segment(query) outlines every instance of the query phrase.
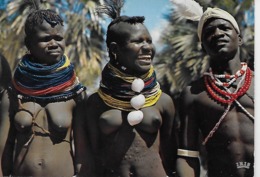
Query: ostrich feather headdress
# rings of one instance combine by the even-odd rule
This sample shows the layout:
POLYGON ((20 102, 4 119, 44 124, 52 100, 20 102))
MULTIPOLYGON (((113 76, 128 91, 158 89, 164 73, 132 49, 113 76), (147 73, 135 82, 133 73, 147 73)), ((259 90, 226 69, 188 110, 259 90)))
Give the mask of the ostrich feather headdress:
POLYGON ((175 9, 177 13, 179 18, 192 20, 193 21, 199 21, 197 32, 199 39, 201 42, 202 30, 204 25, 209 19, 214 18, 218 18, 226 20, 230 22, 233 26, 235 30, 239 33, 240 33, 239 27, 235 19, 232 15, 225 11, 219 8, 210 8, 210 7, 204 12, 203 13, 203 9, 200 5, 200 4, 193 0, 171 0, 171 1, 174 5, 174 9, 175 9))
POLYGON ((171 0, 171 1, 175 6, 174 5, 174 10, 177 12, 178 18, 183 19, 188 19, 194 21, 199 21, 203 14, 203 10, 199 3, 193 0, 171 0))
POLYGON ((111 18, 111 19, 115 19, 119 17, 120 17, 122 6, 123 8, 124 2, 123 0, 104 0, 102 4, 98 7, 96 9, 97 13, 101 14, 101 13, 105 14, 111 18))

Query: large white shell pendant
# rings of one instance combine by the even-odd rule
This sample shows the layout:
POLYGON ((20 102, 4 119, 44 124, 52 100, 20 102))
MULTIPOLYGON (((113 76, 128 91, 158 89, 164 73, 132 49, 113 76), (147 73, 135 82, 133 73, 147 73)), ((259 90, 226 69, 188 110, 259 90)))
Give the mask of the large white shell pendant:
POLYGON ((130 103, 132 107, 138 110, 138 109, 142 108, 145 103, 145 99, 144 95, 140 94, 131 98, 130 103))
POLYGON ((132 111, 127 115, 127 119, 130 125, 133 126, 140 123, 142 121, 143 117, 144 116, 142 111, 138 110, 136 111, 132 111))
POLYGON ((131 85, 131 89, 134 91, 139 93, 140 92, 143 90, 144 86, 145 85, 143 80, 139 78, 138 78, 134 79, 134 80, 131 85))

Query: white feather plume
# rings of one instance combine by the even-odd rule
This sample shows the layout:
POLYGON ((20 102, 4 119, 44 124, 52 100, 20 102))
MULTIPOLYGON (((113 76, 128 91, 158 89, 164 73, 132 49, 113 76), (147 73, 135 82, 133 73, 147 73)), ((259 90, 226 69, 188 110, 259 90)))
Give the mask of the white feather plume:
POLYGON ((193 0, 172 0, 170 1, 174 4, 174 8, 178 15, 178 18, 183 19, 187 19, 195 21, 199 21, 201 17, 203 14, 203 9, 201 5, 197 2, 193 0))

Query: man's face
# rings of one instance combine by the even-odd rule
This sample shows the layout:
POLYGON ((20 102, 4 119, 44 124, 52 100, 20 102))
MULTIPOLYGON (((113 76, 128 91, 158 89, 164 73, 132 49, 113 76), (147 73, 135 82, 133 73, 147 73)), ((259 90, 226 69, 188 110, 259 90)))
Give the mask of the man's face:
POLYGON ((231 23, 223 19, 212 19, 204 25, 202 33, 202 44, 208 54, 212 57, 218 57, 219 55, 219 59, 224 58, 227 56, 233 57, 236 53, 238 49, 239 45, 241 45, 241 38, 234 28, 231 23))
POLYGON ((28 47, 35 61, 39 63, 50 65, 58 62, 61 58, 63 56, 65 47, 64 32, 63 26, 59 24, 52 26, 44 20, 42 24, 34 27, 35 31, 35 32, 31 37, 30 42, 28 47))
POLYGON ((118 48, 117 59, 120 64, 121 65, 126 67, 128 72, 132 74, 143 74, 149 71, 150 68, 152 64, 152 60, 155 54, 155 48, 152 42, 152 38, 151 38, 150 34, 144 25, 140 23, 135 24, 121 23, 120 26, 121 30, 124 30, 124 40, 125 40, 124 44, 118 44, 118 48))

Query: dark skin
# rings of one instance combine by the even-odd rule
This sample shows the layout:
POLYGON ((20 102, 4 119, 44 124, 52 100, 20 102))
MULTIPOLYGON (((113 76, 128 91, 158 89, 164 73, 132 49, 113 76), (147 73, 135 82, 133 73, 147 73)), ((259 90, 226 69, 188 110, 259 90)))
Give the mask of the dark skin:
MULTIPOLYGON (((10 101, 12 106, 10 112, 13 117, 11 117, 11 123, 5 120, 5 128, 0 136, 8 134, 8 141, 6 151, 4 155, 4 161, 6 166, 3 174, 7 176, 11 174, 16 176, 74 176, 74 170, 71 140, 72 121, 76 107, 76 100, 72 99, 66 101, 41 103, 29 101, 18 101, 14 98, 12 96, 10 101), (39 126, 33 125, 32 124, 33 119, 39 126), (15 156, 11 157, 14 150, 15 156), (15 141, 16 141, 16 148, 14 149, 15 141), (6 127, 10 127, 9 132, 6 127), (33 135, 32 131, 36 132, 33 135), (19 111, 20 108, 24 109, 19 111)), ((58 62, 64 54, 65 42, 63 37, 64 33, 63 26, 59 24, 52 26, 44 20, 42 24, 38 26, 35 26, 35 33, 31 36, 29 45, 27 46, 33 56, 35 62, 48 65, 58 62)))
POLYGON ((2 157, 3 152, 4 154, 5 145, 7 138, 7 134, 4 132, 7 132, 9 128, 8 121, 9 123, 9 113, 8 115, 9 101, 7 91, 7 86, 10 84, 11 80, 11 71, 8 63, 5 58, 1 55, 0 56, 0 136, 1 134, 0 143, 0 158, 1 156, 0 165, 0 176, 4 176, 3 175, 2 167, 4 170, 6 163, 4 163, 4 159, 2 157))
MULTIPOLYGON (((234 103, 231 108, 220 125, 206 145, 208 164, 208 177, 253 177, 254 155, 254 122, 234 103), (250 168, 238 168, 237 165, 242 163, 247 164, 250 168)), ((180 111, 181 127, 180 144, 180 148, 183 149, 198 151, 199 147, 199 130, 205 138, 218 121, 226 109, 224 106, 210 97, 205 86, 204 80, 200 79, 189 86, 182 92, 180 111)), ((221 19, 211 19, 204 25, 202 39, 202 45, 210 57, 210 66, 215 74, 233 74, 241 68, 239 53, 239 47, 242 43, 241 36, 237 33, 232 24, 225 20, 221 19)), ((180 177, 198 177, 200 173, 199 161, 197 158, 181 157, 177 158, 177 172, 180 177)), ((252 115, 254 115, 254 101, 249 97, 254 97, 254 79, 253 77, 250 87, 246 94, 237 99, 242 106, 252 115)), ((228 89, 235 90, 235 84, 228 89)), ((236 85, 239 82, 240 78, 236 81, 236 85)))
MULTIPOLYGON (((132 176, 137 177, 154 177, 170 175, 174 170, 175 154, 174 146, 175 140, 172 135, 175 110, 172 99, 167 94, 163 93, 155 105, 141 109, 144 114, 144 118, 141 123, 134 126, 130 126, 126 119, 128 112, 117 109, 107 106, 96 92, 89 97, 87 104, 81 107, 86 111, 84 117, 76 119, 75 126, 75 141, 77 168, 79 175, 86 176, 128 177, 132 176), (93 166, 93 161, 95 161, 96 166, 93 166)), ((116 54, 118 63, 128 68, 125 72, 129 73, 133 73, 137 76, 142 74, 148 72, 151 66, 153 57, 155 52, 151 37, 144 25, 139 23, 134 25, 126 23, 119 23, 117 27, 125 34, 125 45, 119 45, 115 42, 111 42, 110 49, 116 54)))

